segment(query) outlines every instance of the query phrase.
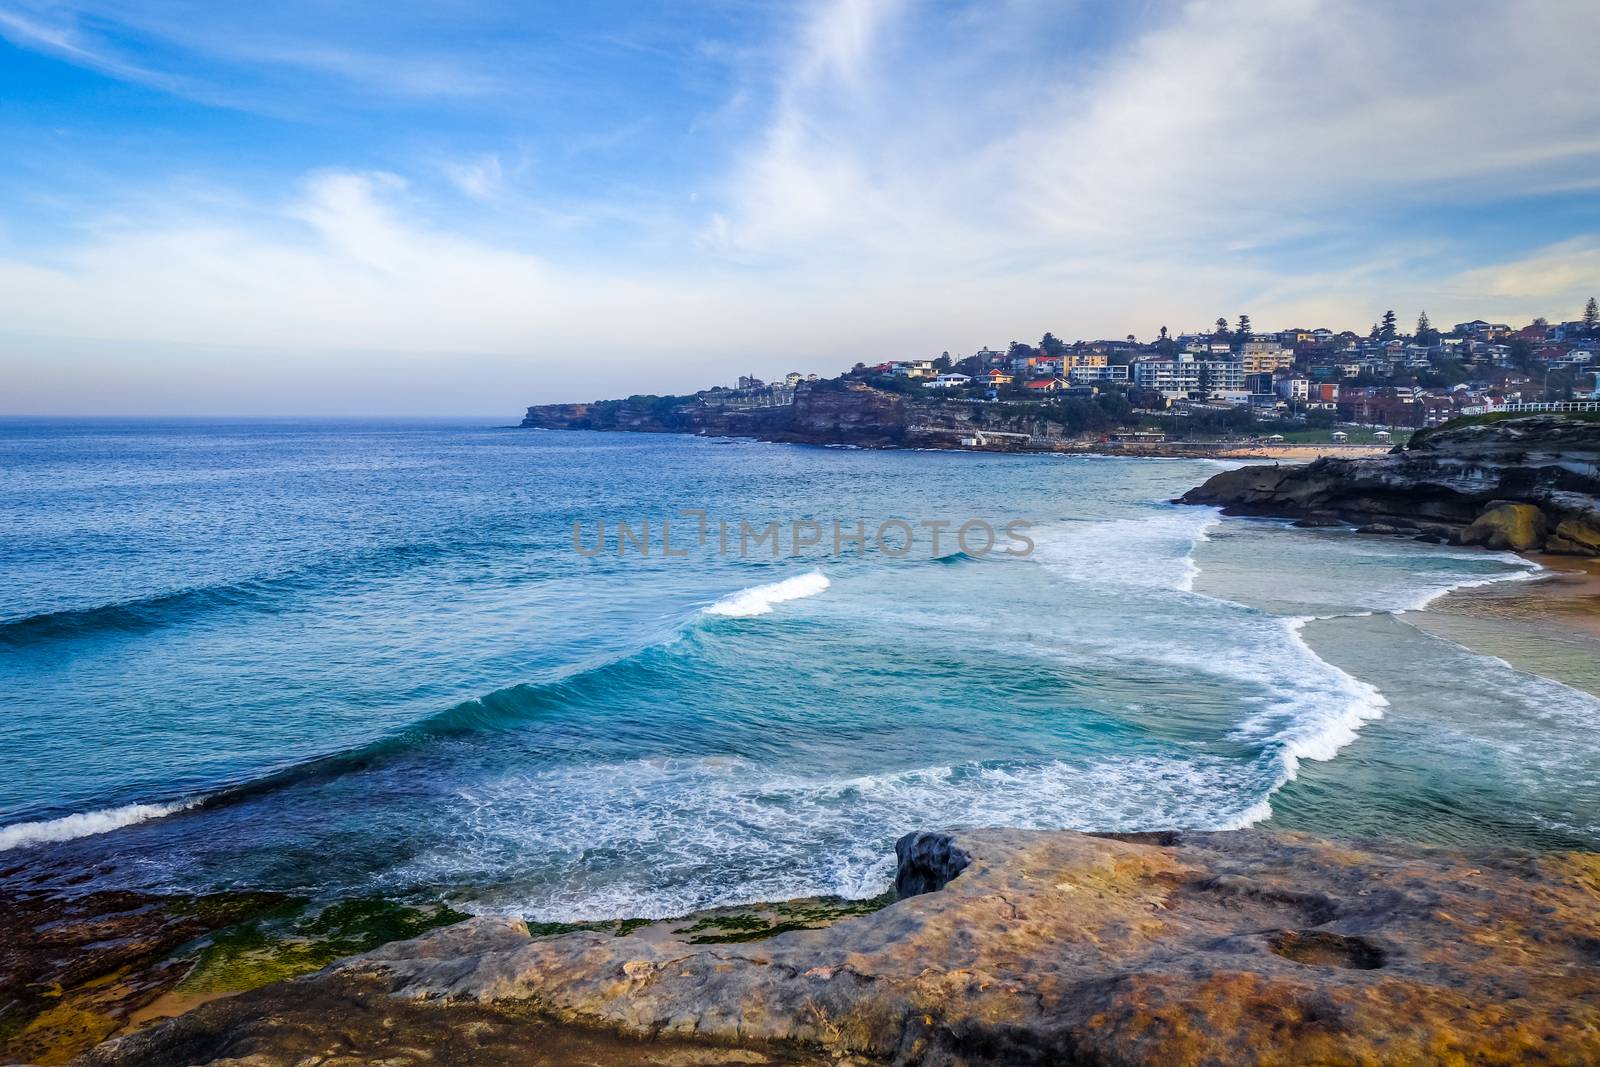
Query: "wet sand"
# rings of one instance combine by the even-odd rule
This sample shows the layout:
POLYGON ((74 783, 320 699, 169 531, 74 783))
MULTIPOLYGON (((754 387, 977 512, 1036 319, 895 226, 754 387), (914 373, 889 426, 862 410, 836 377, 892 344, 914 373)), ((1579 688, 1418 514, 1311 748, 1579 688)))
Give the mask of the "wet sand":
POLYGON ((1498 656, 1515 666, 1600 695, 1600 560, 1529 553, 1528 557, 1547 569, 1534 580, 1502 582, 1458 590, 1435 601, 1425 611, 1407 614, 1406 620, 1421 629, 1488 655, 1498 656))

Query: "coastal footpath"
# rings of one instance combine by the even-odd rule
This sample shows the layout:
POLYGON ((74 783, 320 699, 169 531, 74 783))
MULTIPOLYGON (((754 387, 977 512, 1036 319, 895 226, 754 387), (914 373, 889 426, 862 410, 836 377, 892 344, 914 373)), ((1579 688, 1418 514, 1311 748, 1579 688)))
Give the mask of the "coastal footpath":
POLYGON ((1066 831, 988 830, 908 834, 899 841, 896 892, 876 901, 773 905, 564 931, 482 916, 357 955, 314 974, 205 1004, 181 1016, 100 1045, 77 1061, 87 1065, 489 1064, 1242 1064, 1574 1064, 1600 1062, 1600 855, 1506 850, 1451 851, 1407 844, 1324 841, 1303 835, 1257 831, 1089 835, 1066 831))
POLYGON ((1255 465, 1221 473, 1179 499, 1181 503, 1220 506, 1226 514, 1291 517, 1306 525, 1355 524, 1365 533, 1409 536, 1425 541, 1578 556, 1600 556, 1600 417, 1576 415, 1471 418, 1416 435, 1403 449, 1371 459, 1324 458, 1305 465, 1255 465))

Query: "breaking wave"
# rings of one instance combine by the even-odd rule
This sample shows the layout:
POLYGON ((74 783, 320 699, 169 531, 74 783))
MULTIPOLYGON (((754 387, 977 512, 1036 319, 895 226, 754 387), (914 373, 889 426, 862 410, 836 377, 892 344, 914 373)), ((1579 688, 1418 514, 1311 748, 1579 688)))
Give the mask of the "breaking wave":
POLYGON ((893 840, 907 828, 933 826, 954 829, 996 826, 1111 831, 1163 828, 1226 829, 1245 826, 1263 817, 1261 803, 1241 793, 1239 775, 1254 772, 1229 760, 1148 755, 1037 762, 973 762, 840 777, 799 775, 738 757, 660 758, 551 768, 478 783, 462 793, 466 808, 448 836, 389 875, 399 885, 511 885, 481 897, 476 909, 554 922, 621 916, 663 917, 711 907, 822 894, 859 898, 881 893, 893 878, 893 840), (523 868, 553 863, 561 874, 531 881, 517 878, 523 868))
POLYGON ((15 824, 0 828, 0 852, 40 844, 61 842, 105 833, 128 826, 173 814, 197 806, 194 800, 162 804, 135 803, 113 808, 69 815, 53 819, 15 824))
POLYGON ((733 618, 743 618, 769 614, 775 604, 814 596, 828 589, 831 583, 819 570, 775 582, 751 587, 722 598, 704 609, 705 615, 733 618))

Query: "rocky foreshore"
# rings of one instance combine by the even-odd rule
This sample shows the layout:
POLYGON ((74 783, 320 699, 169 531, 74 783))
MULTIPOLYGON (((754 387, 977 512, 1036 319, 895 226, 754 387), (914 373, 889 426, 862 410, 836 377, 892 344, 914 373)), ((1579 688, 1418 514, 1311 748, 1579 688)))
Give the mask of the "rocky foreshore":
MULTIPOLYGON (((910 448, 994 451, 1103 452, 1109 447, 1104 434, 1067 432, 1062 425, 1018 406, 921 398, 875 388, 860 382, 807 383, 796 389, 792 403, 773 406, 733 407, 676 398, 644 397, 595 403, 534 405, 528 408, 520 426, 532 429, 621 431, 749 438, 784 443, 876 449, 910 448)), ((1176 442, 1157 441, 1114 446, 1120 453, 1171 456, 1211 456, 1221 449, 1240 449, 1240 443, 1176 442)))
POLYGON ((315 974, 206 1004, 181 1017, 99 1046, 81 1061, 97 1065, 228 1064, 890 1064, 1576 1064, 1600 1062, 1600 855, 1442 850, 1407 844, 1341 843, 1263 831, 1094 836, 1065 831, 988 830, 902 838, 897 901, 723 910, 706 916, 558 932, 507 919, 475 918, 353 957, 315 974))
POLYGON ((1221 506, 1226 514, 1293 517, 1308 525, 1355 524, 1369 533, 1402 535, 1438 543, 1481 544, 1493 548, 1584 556, 1600 556, 1600 421, 1553 415, 1538 415, 1469 424, 1420 434, 1405 448, 1384 456, 1365 459, 1324 458, 1305 465, 1251 466, 1218 474, 1180 499, 1183 503, 1221 506))

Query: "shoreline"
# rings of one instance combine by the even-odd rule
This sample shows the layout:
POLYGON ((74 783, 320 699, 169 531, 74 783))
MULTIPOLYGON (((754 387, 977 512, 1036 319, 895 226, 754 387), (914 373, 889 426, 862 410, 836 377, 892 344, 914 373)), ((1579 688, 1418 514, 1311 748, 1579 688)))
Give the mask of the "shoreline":
MULTIPOLYGON (((815 440, 783 435, 727 433, 681 430, 590 428, 586 432, 662 434, 712 440, 747 440, 815 448, 894 452, 946 452, 980 454, 1089 456, 1099 458, 1161 459, 1210 459, 1269 460, 1305 463, 1328 457, 1359 459, 1385 455, 1392 451, 1392 446, 1376 444, 1304 443, 1262 444, 1231 441, 1178 441, 1120 444, 1099 440, 1053 440, 1037 447, 1003 445, 981 447, 933 442, 910 444, 815 440)), ((573 433, 568 427, 521 426, 514 428, 573 433)))
POLYGON ((1505 583, 1452 590, 1428 608, 1442 608, 1452 613, 1486 615, 1489 607, 1506 607, 1517 616, 1535 622, 1562 626, 1590 636, 1600 645, 1600 559, 1531 552, 1520 554, 1542 568, 1535 579, 1522 584, 1522 588, 1496 588, 1505 583))
POLYGON ((1516 670, 1540 676, 1600 697, 1600 559, 1532 553, 1520 554, 1544 568, 1530 580, 1498 582, 1455 589, 1439 597, 1420 611, 1405 614, 1405 620, 1424 632, 1507 662, 1516 670))

